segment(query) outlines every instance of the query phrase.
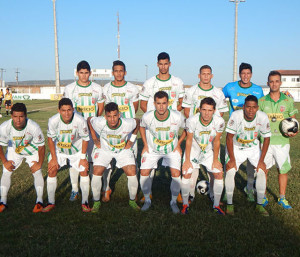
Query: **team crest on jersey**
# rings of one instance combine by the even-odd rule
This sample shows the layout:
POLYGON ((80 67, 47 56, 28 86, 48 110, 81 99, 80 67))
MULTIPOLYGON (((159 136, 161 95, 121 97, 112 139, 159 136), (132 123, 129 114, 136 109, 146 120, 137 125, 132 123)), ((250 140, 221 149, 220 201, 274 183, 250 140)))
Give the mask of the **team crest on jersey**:
POLYGON ((258 132, 254 132, 254 137, 257 138, 258 134, 258 132))
POLYGON ((127 98, 125 98, 124 103, 125 104, 127 105, 129 103, 129 99, 127 98))
POLYGON ((30 142, 28 140, 24 140, 24 144, 26 145, 30 142))
POLYGON ((280 112, 284 112, 285 110, 285 106, 280 106, 280 112))
POLYGON ((71 140, 73 141, 75 137, 75 135, 71 135, 71 140))
POLYGON ((176 92, 171 92, 171 97, 174 98, 176 97, 176 92))
POLYGON ((170 138, 174 138, 174 132, 170 132, 169 134, 170 138))
POLYGON ((95 104, 96 100, 95 98, 92 98, 92 104, 95 104))
POLYGON ((214 138, 215 137, 211 136, 210 135, 209 142, 212 142, 214 138))

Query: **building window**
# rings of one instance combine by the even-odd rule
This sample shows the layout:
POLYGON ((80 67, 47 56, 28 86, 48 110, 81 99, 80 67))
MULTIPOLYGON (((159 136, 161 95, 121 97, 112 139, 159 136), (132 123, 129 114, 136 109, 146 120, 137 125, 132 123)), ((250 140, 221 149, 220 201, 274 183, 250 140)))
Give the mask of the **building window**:
POLYGON ((296 78, 292 78, 291 81, 294 82, 296 81, 296 78))
POLYGON ((300 78, 297 78, 297 82, 300 82, 300 78))
POLYGON ((282 81, 285 82, 286 82, 286 78, 282 78, 282 81))

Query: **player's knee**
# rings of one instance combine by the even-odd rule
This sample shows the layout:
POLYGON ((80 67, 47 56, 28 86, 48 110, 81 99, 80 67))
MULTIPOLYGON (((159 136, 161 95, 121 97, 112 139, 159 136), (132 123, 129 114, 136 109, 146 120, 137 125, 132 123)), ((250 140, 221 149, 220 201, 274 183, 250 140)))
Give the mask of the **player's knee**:
POLYGON ((53 170, 48 170, 48 177, 56 177, 57 173, 57 170, 51 169, 53 170))
POLYGON ((214 178, 219 180, 222 179, 223 179, 223 173, 221 170, 220 172, 214 173, 213 174, 214 178))

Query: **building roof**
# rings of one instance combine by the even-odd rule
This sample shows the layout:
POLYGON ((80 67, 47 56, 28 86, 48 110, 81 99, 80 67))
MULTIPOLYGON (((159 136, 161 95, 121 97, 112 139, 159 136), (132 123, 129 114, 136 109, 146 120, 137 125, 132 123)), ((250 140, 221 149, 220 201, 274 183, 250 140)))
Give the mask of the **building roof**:
POLYGON ((276 70, 282 75, 300 75, 300 70, 276 70))

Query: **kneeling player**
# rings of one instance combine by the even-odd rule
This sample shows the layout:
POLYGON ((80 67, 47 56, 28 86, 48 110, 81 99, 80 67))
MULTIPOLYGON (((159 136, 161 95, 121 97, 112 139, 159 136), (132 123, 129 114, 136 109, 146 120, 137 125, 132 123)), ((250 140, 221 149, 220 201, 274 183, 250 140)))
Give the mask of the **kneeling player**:
POLYGON ((176 202, 177 197, 180 191, 181 183, 180 175, 181 161, 181 155, 182 151, 180 147, 181 142, 184 140, 186 133, 184 132, 178 141, 178 133, 180 128, 184 128, 185 124, 183 115, 179 112, 174 110, 168 109, 168 94, 163 91, 158 91, 154 96, 154 103, 155 109, 144 114, 142 118, 140 132, 141 130, 141 135, 144 145, 142 152, 140 172, 141 173, 140 180, 141 188, 145 197, 145 201, 141 210, 145 211, 149 209, 151 205, 150 195, 152 186, 152 180, 149 176, 152 169, 157 167, 157 163, 162 157, 163 159, 162 165, 171 167, 170 168, 172 178, 171 187, 171 196, 172 198, 170 204, 173 213, 176 214, 180 212, 176 202))
POLYGON ((197 114, 189 118, 186 123, 187 134, 185 154, 184 158, 185 160, 183 164, 182 171, 183 171, 182 186, 183 208, 181 212, 185 215, 188 211, 189 205, 188 201, 190 188, 190 184, 191 182, 194 189, 196 185, 197 178, 190 180, 191 175, 194 171, 198 175, 197 171, 200 167, 200 164, 204 165, 209 173, 210 179, 210 187, 213 194, 211 195, 214 203, 213 206, 215 212, 220 214, 225 215, 224 211, 219 206, 221 196, 223 189, 223 172, 222 165, 218 159, 220 146, 220 139, 225 127, 225 123, 222 117, 214 115, 216 108, 216 103, 210 96, 202 100, 200 104, 200 113, 197 114))
POLYGON ((269 146, 271 133, 268 117, 265 113, 258 110, 258 101, 256 97, 252 95, 246 97, 243 110, 238 110, 233 112, 228 122, 226 129, 227 134, 226 141, 226 169, 225 186, 227 197, 227 206, 226 213, 233 215, 234 213, 234 208, 232 200, 235 183, 234 178, 237 171, 242 163, 248 159, 255 168, 255 172, 257 177, 256 181, 257 197, 257 201, 256 210, 265 217, 269 215, 262 205, 263 200, 266 187, 266 176, 267 170, 264 160, 269 146), (264 138, 261 151, 259 146, 258 135, 264 138))
POLYGON ((58 113, 50 118, 48 124, 48 129, 47 134, 50 153, 48 161, 48 176, 47 181, 48 205, 43 210, 43 212, 50 212, 55 206, 55 193, 57 186, 57 173, 59 169, 67 164, 67 160, 69 160, 69 165, 77 171, 80 172, 80 186, 82 193, 82 212, 91 212, 88 203, 89 187, 88 164, 86 153, 89 139, 89 134, 87 124, 83 117, 76 113, 74 111, 73 105, 71 100, 67 98, 64 98, 59 101, 58 109, 58 113))
POLYGON ((0 155, 3 165, 3 172, 1 180, 1 195, 0 212, 4 211, 7 207, 7 196, 11 183, 11 175, 21 164, 24 158, 29 166, 34 178, 34 184, 37 194, 37 200, 33 212, 41 212, 43 208, 42 204, 43 202, 43 194, 44 182, 41 169, 44 159, 45 152, 44 137, 39 125, 33 121, 27 118, 27 111, 26 106, 22 103, 16 103, 11 110, 11 119, 2 123, 0 127, 0 155), (2 146, 8 146, 7 149, 6 156, 4 154, 2 146))
POLYGON ((133 209, 139 209, 139 206, 135 202, 138 186, 138 182, 136 174, 136 165, 135 158, 132 147, 139 129, 139 120, 131 118, 122 118, 121 119, 117 103, 111 102, 105 106, 105 117, 98 117, 88 118, 88 123, 92 137, 96 146, 93 151, 92 155, 93 161, 93 176, 91 184, 93 194, 94 204, 91 212, 98 212, 100 207, 100 197, 102 182, 102 176, 105 170, 109 165, 113 158, 116 160, 116 166, 123 169, 128 178, 129 204, 133 209), (96 138, 96 133, 100 136, 100 141, 96 138))

